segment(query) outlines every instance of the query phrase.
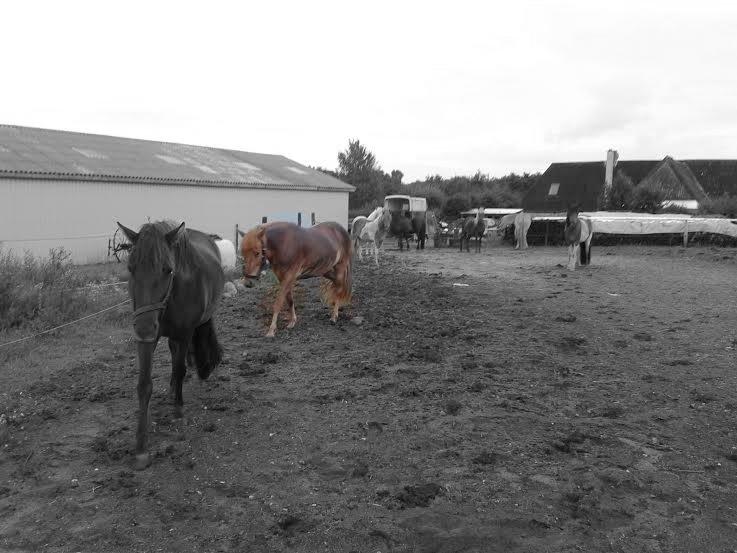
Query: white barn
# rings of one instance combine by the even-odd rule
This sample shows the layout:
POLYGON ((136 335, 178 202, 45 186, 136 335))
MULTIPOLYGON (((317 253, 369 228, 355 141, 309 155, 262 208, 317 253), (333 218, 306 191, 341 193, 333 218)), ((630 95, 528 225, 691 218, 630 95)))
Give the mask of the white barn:
POLYGON ((21 255, 27 251, 39 256, 47 256, 50 248, 63 247, 71 252, 74 263, 97 263, 111 259, 109 249, 118 221, 134 230, 147 221, 166 219, 185 222, 187 226, 235 240, 237 226, 244 231, 266 220, 288 220, 308 226, 315 221, 335 221, 348 226, 348 196, 355 188, 339 180, 279 155, 260 154, 197 146, 4 125, 0 125, 0 248, 21 255))

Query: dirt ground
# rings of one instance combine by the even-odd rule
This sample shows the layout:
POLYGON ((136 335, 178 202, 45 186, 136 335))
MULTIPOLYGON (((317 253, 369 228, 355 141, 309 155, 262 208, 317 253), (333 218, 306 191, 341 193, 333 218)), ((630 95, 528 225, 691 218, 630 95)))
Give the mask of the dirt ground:
POLYGON ((141 473, 131 470, 137 404, 135 354, 127 315, 109 316, 0 353, 0 549, 8 551, 64 551, 529 552, 729 552, 737 550, 737 412, 735 275, 737 250, 704 248, 594 247, 592 266, 568 272, 564 248, 534 248, 522 253, 503 246, 469 254, 447 249, 384 253, 380 269, 367 262, 355 265, 354 303, 334 327, 318 297, 317 282, 305 282, 297 295, 299 322, 291 332, 280 327, 275 340, 265 339, 270 281, 223 301, 217 321, 226 359, 208 381, 185 381, 185 418, 176 420, 166 395, 169 376, 168 347, 161 343, 156 353, 151 442, 154 464, 141 473))

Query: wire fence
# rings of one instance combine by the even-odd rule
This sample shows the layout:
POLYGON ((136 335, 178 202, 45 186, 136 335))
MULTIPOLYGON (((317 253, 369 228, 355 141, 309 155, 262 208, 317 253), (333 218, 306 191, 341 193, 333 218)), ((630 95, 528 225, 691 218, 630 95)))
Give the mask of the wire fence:
POLYGON ((62 328, 70 326, 101 314, 115 309, 131 302, 129 298, 128 300, 119 303, 96 312, 66 323, 54 327, 28 336, 0 344, 0 348, 27 341, 40 336, 51 333, 62 328))

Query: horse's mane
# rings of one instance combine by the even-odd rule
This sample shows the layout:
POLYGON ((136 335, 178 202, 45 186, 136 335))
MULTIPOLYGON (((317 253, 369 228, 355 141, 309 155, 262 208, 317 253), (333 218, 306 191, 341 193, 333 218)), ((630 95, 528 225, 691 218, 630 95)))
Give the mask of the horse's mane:
POLYGON ((193 259, 189 241, 186 234, 179 237, 170 247, 167 243, 166 238, 167 233, 175 229, 180 225, 172 221, 158 221, 145 224, 141 227, 138 237, 130 253, 129 264, 135 267, 141 267, 156 268, 161 267, 168 258, 170 250, 173 254, 178 267, 191 265, 193 259))

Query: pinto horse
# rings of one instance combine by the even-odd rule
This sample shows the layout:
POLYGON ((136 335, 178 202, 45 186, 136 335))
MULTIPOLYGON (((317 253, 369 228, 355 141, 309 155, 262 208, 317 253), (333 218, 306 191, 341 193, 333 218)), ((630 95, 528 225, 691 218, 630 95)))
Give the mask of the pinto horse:
POLYGON ((568 246, 568 269, 572 271, 575 270, 576 262, 580 252, 580 257, 579 262, 581 266, 590 264, 591 253, 590 246, 593 235, 591 221, 587 219, 580 218, 578 208, 574 207, 569 207, 567 213, 564 231, 564 238, 565 242, 568 246))
POLYGON ((475 217, 468 217, 463 223, 460 239, 460 251, 463 252, 463 242, 466 241, 466 251, 470 252, 469 246, 471 238, 476 237, 476 252, 481 252, 481 241, 486 229, 486 224, 484 218, 484 207, 479 207, 475 217))
POLYGON ((357 248, 359 259, 362 260, 362 252, 364 245, 373 249, 376 266, 379 267, 378 258, 378 252, 389 229, 391 222, 391 213, 384 208, 381 208, 381 214, 378 218, 371 220, 364 226, 356 242, 354 242, 354 247, 357 248))
POLYGON ((136 470, 146 468, 150 462, 148 450, 149 404, 152 391, 151 371, 153 354, 160 337, 167 337, 172 363, 170 390, 174 403, 176 416, 181 418, 183 405, 182 384, 186 373, 187 359, 193 359, 200 379, 206 379, 221 361, 222 349, 217 339, 213 318, 222 294, 225 280, 219 251, 212 237, 202 232, 162 221, 143 225, 138 233, 117 223, 132 245, 128 259, 129 278, 128 291, 134 307, 133 331, 136 342, 139 371, 138 384, 139 409, 136 446, 136 470))
POLYGON ((331 322, 336 323, 340 306, 350 303, 352 291, 352 251, 351 238, 342 226, 333 222, 324 222, 309 228, 302 228, 294 224, 285 222, 274 222, 261 225, 244 234, 241 246, 244 278, 257 278, 267 260, 281 285, 273 307, 273 316, 266 337, 275 337, 278 316, 285 301, 292 313, 287 328, 293 328, 297 320, 293 298, 293 289, 297 280, 315 277, 324 277, 326 281, 322 289, 324 299, 332 309, 331 322))

